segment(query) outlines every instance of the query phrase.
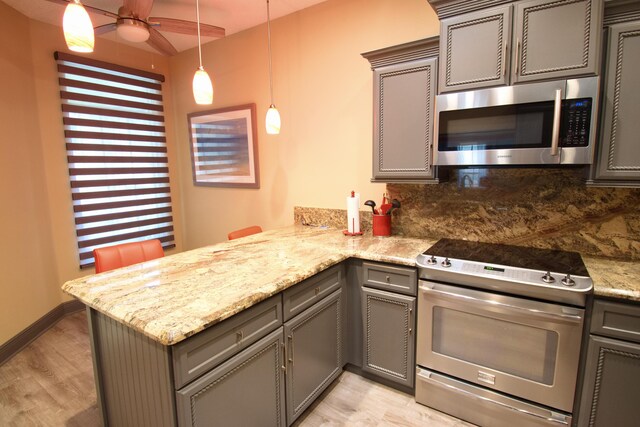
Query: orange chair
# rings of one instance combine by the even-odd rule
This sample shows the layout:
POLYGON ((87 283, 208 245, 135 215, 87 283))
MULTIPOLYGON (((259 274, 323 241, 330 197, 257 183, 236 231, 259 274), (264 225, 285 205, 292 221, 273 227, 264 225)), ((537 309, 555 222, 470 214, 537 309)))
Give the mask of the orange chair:
POLYGON ((228 235, 228 239, 231 240, 237 239, 243 237, 255 234, 262 232, 262 228, 259 226, 251 226, 249 227, 230 232, 228 235))
POLYGON ((164 253, 161 243, 158 239, 144 241, 127 243, 94 249, 93 252, 95 260, 95 269, 96 273, 107 271, 154 259, 163 257, 164 253))

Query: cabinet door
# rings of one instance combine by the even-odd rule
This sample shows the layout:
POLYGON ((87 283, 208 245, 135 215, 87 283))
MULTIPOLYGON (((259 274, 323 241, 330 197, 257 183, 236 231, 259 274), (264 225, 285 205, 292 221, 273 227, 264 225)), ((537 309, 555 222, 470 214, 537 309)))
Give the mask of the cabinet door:
POLYGON ((601 0, 533 0, 515 3, 515 11, 514 50, 511 83, 525 82, 534 80, 563 78, 577 75, 594 74, 598 72, 600 36, 602 25, 603 4, 601 0))
POLYGON ((578 425, 591 427, 626 426, 636 426, 640 417, 640 407, 638 399, 640 395, 640 345, 612 339, 590 335, 588 354, 586 366, 585 382, 582 394, 578 425))
POLYGON ((511 5, 494 8, 470 13, 442 20, 441 25, 441 59, 439 74, 439 93, 492 86, 508 84, 509 66, 508 52, 511 34, 511 5))
POLYGON ((179 425, 184 426, 206 425, 233 426, 285 426, 284 395, 283 346, 282 329, 278 329, 202 377, 176 392, 179 425))
POLYGON ((363 351, 363 370, 389 380, 413 388, 415 367, 415 298, 374 289, 362 287, 363 351))
POLYGON ((640 181, 640 120, 638 120, 638 99, 640 99, 640 34, 640 22, 636 22, 613 25, 610 29, 609 45, 606 69, 606 86, 604 91, 602 123, 602 134, 596 175, 596 179, 614 179, 630 181, 640 181))
POLYGON ((432 152, 435 87, 437 68, 437 58, 432 58, 381 67, 374 71, 374 130, 373 153, 373 180, 381 181, 397 179, 428 179, 434 177, 434 169, 432 165, 432 152))
POLYGON ((291 320, 285 323, 284 331, 287 353, 286 375, 287 417, 288 425, 294 422, 302 413, 342 371, 342 319, 343 315, 342 290, 338 290, 291 320))

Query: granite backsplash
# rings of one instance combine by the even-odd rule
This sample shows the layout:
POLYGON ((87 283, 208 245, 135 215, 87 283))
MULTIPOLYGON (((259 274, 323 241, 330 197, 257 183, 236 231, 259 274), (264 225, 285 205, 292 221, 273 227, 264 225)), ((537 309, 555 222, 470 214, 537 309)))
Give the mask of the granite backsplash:
MULTIPOLYGON (((387 192, 402 203, 402 207, 393 213, 392 234, 410 237, 436 239, 444 237, 576 251, 586 255, 601 256, 624 260, 640 260, 640 189, 586 187, 581 169, 537 169, 466 169, 452 170, 448 181, 437 185, 405 184, 387 184, 387 192)), ((346 210, 294 207, 295 222, 346 228, 346 210)), ((371 212, 367 206, 361 206, 361 220, 363 232, 370 230, 371 212)))

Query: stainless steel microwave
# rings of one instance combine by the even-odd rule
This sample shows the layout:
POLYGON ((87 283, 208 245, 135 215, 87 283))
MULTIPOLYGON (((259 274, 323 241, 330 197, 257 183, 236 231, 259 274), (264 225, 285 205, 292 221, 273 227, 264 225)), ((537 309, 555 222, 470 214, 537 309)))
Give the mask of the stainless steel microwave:
POLYGON ((593 160, 596 135, 599 83, 599 77, 583 78, 526 84, 439 95, 436 98, 436 117, 434 129, 435 139, 434 164, 444 166, 533 165, 567 165, 590 164, 593 160))

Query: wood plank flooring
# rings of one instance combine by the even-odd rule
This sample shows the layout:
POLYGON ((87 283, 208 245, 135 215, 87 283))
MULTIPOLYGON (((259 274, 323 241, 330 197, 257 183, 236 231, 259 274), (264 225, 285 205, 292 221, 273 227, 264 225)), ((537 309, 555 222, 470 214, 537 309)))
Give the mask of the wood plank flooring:
MULTIPOLYGON (((0 427, 45 426, 92 427, 101 425, 97 405, 85 311, 64 318, 15 356, 0 367, 0 427)), ((294 425, 297 427, 336 426, 407 426, 462 427, 471 425, 416 403, 411 396, 368 380, 349 372, 344 372, 340 377, 302 416, 294 425)))

